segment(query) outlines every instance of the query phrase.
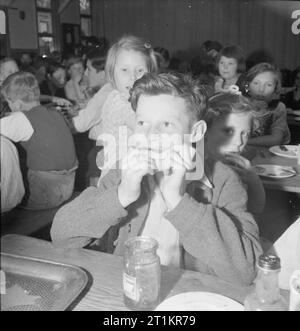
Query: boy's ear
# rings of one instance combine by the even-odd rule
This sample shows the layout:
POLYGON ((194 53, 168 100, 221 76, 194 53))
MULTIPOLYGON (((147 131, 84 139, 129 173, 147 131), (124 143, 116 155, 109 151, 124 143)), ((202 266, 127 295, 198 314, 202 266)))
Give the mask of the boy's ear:
POLYGON ((201 120, 197 122, 193 125, 191 132, 191 141, 192 143, 196 143, 196 142, 201 140, 204 136, 207 129, 207 125, 205 121, 201 120))
POLYGON ((23 106, 23 102, 21 100, 17 100, 13 102, 11 102, 11 100, 9 105, 12 111, 22 111, 23 106))

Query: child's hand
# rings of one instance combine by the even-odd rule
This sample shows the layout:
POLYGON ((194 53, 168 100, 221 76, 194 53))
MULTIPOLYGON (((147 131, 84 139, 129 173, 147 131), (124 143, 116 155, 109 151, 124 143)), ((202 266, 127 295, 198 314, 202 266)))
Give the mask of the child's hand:
POLYGON ((251 183, 251 179, 253 176, 253 172, 251 169, 251 163, 245 158, 235 153, 229 153, 225 155, 225 159, 224 163, 225 163, 231 166, 239 175, 241 179, 244 183, 249 184, 250 181, 251 183))
POLYGON ((69 107, 73 106, 72 105, 72 104, 69 100, 62 98, 56 97, 52 97, 52 102, 60 106, 69 107))
POLYGON ((165 172, 162 182, 162 193, 169 209, 175 208, 182 198, 183 194, 183 184, 186 172, 193 167, 193 162, 192 160, 195 154, 195 150, 192 151, 190 146, 186 145, 182 145, 176 148, 171 155, 171 162, 172 168, 167 172, 165 172))
POLYGON ((236 168, 242 169, 242 170, 251 168, 251 164, 250 161, 240 155, 236 153, 228 153, 224 155, 224 159, 223 161, 224 163, 236 168))
POLYGON ((122 160, 122 173, 121 182, 118 188, 118 195, 121 205, 125 208, 139 198, 141 191, 141 182, 143 177, 147 174, 152 173, 151 167, 149 159, 146 154, 135 148, 134 148, 129 151, 127 156, 122 160))

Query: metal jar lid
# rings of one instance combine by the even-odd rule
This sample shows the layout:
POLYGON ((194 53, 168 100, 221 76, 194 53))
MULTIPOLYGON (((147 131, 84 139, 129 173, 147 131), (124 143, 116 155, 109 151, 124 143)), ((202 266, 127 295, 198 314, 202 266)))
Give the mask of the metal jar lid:
POLYGON ((277 270, 281 268, 280 259, 278 256, 268 254, 264 254, 260 256, 258 262, 258 266, 261 268, 269 270, 277 270))

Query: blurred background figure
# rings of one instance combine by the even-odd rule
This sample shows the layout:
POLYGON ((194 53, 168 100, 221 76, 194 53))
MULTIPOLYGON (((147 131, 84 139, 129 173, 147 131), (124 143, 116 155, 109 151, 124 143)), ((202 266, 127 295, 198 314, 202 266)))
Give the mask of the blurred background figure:
POLYGON ((34 74, 34 67, 32 66, 33 62, 33 61, 32 57, 30 53, 22 53, 20 59, 20 67, 19 65, 20 71, 22 71, 29 72, 33 74, 34 74))
POLYGON ((169 70, 170 60, 170 56, 169 52, 166 48, 160 47, 155 47, 154 50, 157 62, 159 72, 168 72, 169 70))
POLYGON ((299 67, 294 71, 293 76, 293 85, 289 92, 283 95, 281 99, 284 104, 285 104, 287 108, 289 108, 293 110, 300 110, 300 67, 299 67))
POLYGON ((56 63, 61 64, 62 64, 62 56, 60 52, 58 51, 54 51, 50 54, 50 58, 49 59, 56 63))
MULTIPOLYGON (((222 48, 222 44, 217 41, 207 40, 201 45, 201 49, 207 57, 209 59, 215 61, 218 55, 222 48)), ((204 61, 207 60, 207 59, 203 58, 204 61)))
POLYGON ((18 205, 21 201, 25 193, 24 185, 20 168, 18 152, 16 148, 12 142, 4 136, 0 135, 1 143, 1 160, 0 158, 1 166, 1 215, 9 211, 18 205))
POLYGON ((73 101, 77 104, 84 105, 86 100, 86 91, 88 88, 88 78, 84 75, 85 69, 83 61, 80 57, 73 56, 67 60, 66 67, 69 80, 67 82, 65 86, 65 92, 67 99, 73 101))
POLYGON ((47 68, 47 72, 46 79, 39 85, 40 89, 42 95, 48 95, 62 98, 66 98, 65 92, 66 78, 66 72, 65 68, 61 65, 54 62, 50 62, 47 68))

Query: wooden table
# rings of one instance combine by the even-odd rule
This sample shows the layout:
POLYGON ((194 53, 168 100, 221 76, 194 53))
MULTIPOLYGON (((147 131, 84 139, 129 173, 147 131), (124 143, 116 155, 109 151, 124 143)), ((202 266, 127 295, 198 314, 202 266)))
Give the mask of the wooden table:
MULTIPOLYGON (((49 242, 18 235, 7 235, 1 238, 1 251, 7 253, 43 259, 51 261, 79 266, 85 270, 89 276, 89 281, 87 287, 79 297, 72 305, 70 309, 77 311, 83 311, 108 310, 113 311, 124 310, 128 310, 123 302, 122 279, 123 262, 122 258, 112 255, 84 249, 60 249, 56 248, 49 242)), ((207 291, 221 294, 231 298, 243 304, 243 302, 247 293, 252 290, 252 287, 243 287, 233 284, 228 283, 212 276, 185 270, 172 268, 162 267, 162 284, 161 299, 183 292, 194 291, 207 291)))
POLYGON ((297 166, 297 158, 288 158, 275 155, 273 153, 269 152, 268 148, 263 148, 257 147, 257 153, 255 157, 251 161, 252 165, 270 164, 293 167, 298 172, 295 176, 287 178, 278 179, 274 179, 265 177, 261 177, 263 183, 266 188, 271 189, 284 191, 289 192, 300 193, 300 166, 297 166))

